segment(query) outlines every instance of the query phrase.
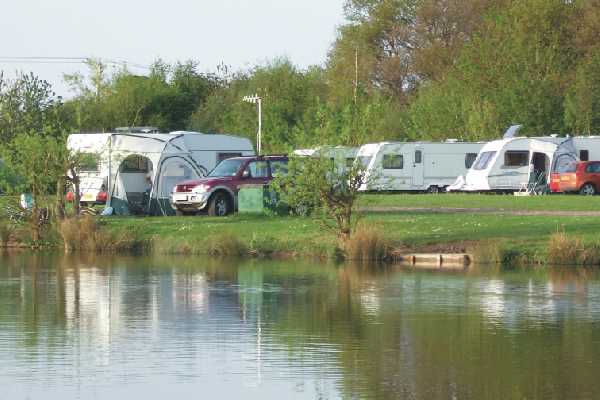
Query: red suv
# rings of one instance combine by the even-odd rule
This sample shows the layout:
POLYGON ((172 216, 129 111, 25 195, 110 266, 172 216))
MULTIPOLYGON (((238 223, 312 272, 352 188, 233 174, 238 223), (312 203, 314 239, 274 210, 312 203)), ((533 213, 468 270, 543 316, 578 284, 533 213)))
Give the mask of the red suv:
POLYGON ((550 188, 552 192, 578 192, 584 195, 595 195, 600 187, 600 161, 586 161, 576 162, 574 161, 563 168, 561 172, 551 173, 550 188))
POLYGON ((195 180, 185 181, 175 186, 171 195, 171 204, 176 211, 177 215, 194 215, 201 211, 207 211, 210 216, 224 216, 237 209, 237 195, 241 185, 254 184, 268 184, 276 176, 287 172, 288 156, 253 156, 251 157, 239 157, 223 160, 204 178, 195 180))

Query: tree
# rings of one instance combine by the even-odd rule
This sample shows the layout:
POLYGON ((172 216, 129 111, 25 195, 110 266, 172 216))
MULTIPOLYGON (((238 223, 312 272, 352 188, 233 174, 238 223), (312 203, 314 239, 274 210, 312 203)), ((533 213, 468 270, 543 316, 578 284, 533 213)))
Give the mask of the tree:
POLYGON ((32 133, 41 135, 45 132, 52 132, 58 123, 56 109, 60 105, 60 101, 56 99, 49 83, 30 73, 28 74, 20 73, 15 80, 7 80, 0 71, 0 143, 4 146, 17 136, 24 133, 32 133))
POLYGON ((574 81, 567 94, 565 102, 566 122, 574 133, 591 135, 591 134, 600 132, 600 48, 583 61, 577 68, 574 81))
POLYGON ((338 164, 323 152, 318 157, 292 158, 288 165, 288 173, 275 179, 272 185, 280 195, 283 202, 291 207, 291 209, 302 213, 309 212, 319 220, 325 227, 334 231, 341 240, 346 240, 350 238, 356 219, 356 205, 360 187, 366 184, 367 178, 365 169, 358 162, 349 167, 338 164))

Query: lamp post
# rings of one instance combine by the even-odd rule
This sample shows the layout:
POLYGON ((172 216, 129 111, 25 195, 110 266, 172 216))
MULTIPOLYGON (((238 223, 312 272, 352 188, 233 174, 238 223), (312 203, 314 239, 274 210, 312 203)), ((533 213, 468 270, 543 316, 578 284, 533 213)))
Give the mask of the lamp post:
POLYGON ((261 153, 261 138, 262 116, 262 103, 261 105, 262 99, 256 94, 250 96, 245 96, 242 101, 255 104, 257 104, 258 114, 258 121, 257 142, 257 154, 260 155, 261 153))

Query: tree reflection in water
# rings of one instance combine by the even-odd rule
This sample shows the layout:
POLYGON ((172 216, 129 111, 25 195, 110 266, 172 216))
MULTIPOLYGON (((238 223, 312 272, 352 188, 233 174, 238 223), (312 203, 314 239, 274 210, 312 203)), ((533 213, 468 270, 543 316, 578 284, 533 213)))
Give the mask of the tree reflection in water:
MULTIPOLYGON (((251 387, 262 398, 292 394, 308 397, 459 399, 590 398, 600 396, 600 385, 591 366, 600 361, 600 347, 595 345, 600 336, 600 277, 597 271, 581 269, 475 269, 465 273, 414 272, 392 267, 335 266, 308 262, 221 261, 186 258, 137 258, 84 255, 2 255, 0 259, 0 365, 6 373, 0 383, 22 382, 21 391, 55 387, 56 393, 72 390, 82 397, 128 384, 151 388, 154 384, 173 389, 197 385, 241 395, 251 387)), ((148 392, 149 399, 160 394, 148 392)))

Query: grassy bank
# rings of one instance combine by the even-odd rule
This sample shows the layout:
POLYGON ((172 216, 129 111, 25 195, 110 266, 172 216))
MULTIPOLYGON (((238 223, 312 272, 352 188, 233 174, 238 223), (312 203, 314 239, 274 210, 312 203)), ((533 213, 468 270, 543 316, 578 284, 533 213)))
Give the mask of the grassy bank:
MULTIPOLYGON (((552 235, 558 232, 589 242, 600 241, 600 218, 561 216, 556 217, 465 214, 448 214, 398 213, 370 214, 363 217, 365 225, 379 227, 390 247, 407 251, 429 251, 452 252, 465 251, 478 253, 480 258, 489 258, 491 262, 508 257, 530 262, 547 262, 549 244, 552 235)), ((333 234, 325 230, 316 222, 308 218, 291 217, 233 216, 224 218, 194 217, 147 218, 108 218, 104 220, 108 229, 116 232, 135 229, 144 241, 150 242, 153 251, 163 254, 217 254, 222 253, 268 255, 272 253, 323 256, 330 256, 335 253, 337 242, 333 234)))
MULTIPOLYGON (((536 215, 518 215, 468 212, 458 213, 434 213, 407 211, 365 213, 361 222, 372 230, 363 232, 345 249, 340 249, 336 236, 312 219, 299 217, 274 217, 238 215, 223 218, 199 217, 160 217, 148 218, 124 217, 97 217, 99 225, 92 233, 89 228, 62 227, 62 237, 68 237, 71 244, 65 246, 58 231, 48 235, 50 245, 55 247, 99 251, 127 251, 132 249, 164 254, 260 256, 300 256, 333 257, 345 254, 381 254, 382 248, 410 252, 471 252, 481 261, 500 262, 554 263, 567 264, 571 260, 578 264, 600 264, 600 217, 565 215, 548 216, 536 215)), ((362 195, 362 206, 433 208, 437 207, 476 208, 512 210, 580 211, 600 211, 600 197, 562 196, 546 196, 523 198, 495 195, 451 195, 362 195)), ((7 235, 5 226, 0 226, 0 240, 4 242, 7 235)), ((24 237, 26 229, 17 227, 18 235, 24 237)))

